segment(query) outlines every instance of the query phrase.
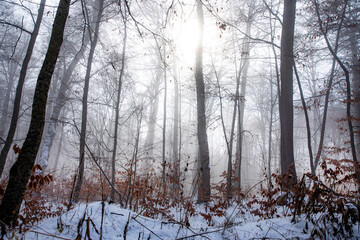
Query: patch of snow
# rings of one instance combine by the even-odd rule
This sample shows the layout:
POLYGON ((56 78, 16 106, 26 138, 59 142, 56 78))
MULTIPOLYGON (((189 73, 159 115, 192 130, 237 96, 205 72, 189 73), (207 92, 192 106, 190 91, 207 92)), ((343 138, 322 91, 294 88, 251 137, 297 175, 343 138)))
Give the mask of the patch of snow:
MULTIPOLYGON (((311 227, 310 223, 308 232, 303 231, 306 223, 305 218, 301 218, 298 223, 291 223, 291 217, 286 217, 262 220, 247 213, 237 216, 233 220, 233 224, 224 231, 225 217, 213 217, 213 226, 209 226, 202 216, 197 214, 189 218, 189 226, 180 223, 163 221, 158 219, 147 218, 137 213, 122 208, 118 205, 105 203, 104 214, 102 214, 102 202, 95 202, 88 204, 78 204, 71 210, 62 214, 60 217, 46 219, 20 236, 25 240, 30 239, 43 240, 54 239, 76 239, 79 232, 83 240, 86 234, 92 239, 100 239, 100 233, 103 240, 130 239, 167 239, 209 239, 213 240, 222 239, 239 239, 243 240, 252 239, 308 239, 310 236, 311 227), (101 228, 101 222, 103 218, 102 231, 101 228)), ((180 212, 173 209, 172 212, 175 216, 175 219, 178 219, 180 212)), ((233 208, 227 209, 227 216, 231 215, 233 208)), ((359 237, 359 231, 355 228, 355 236, 359 237)), ((199 210, 205 211, 202 206, 198 206, 199 210)))

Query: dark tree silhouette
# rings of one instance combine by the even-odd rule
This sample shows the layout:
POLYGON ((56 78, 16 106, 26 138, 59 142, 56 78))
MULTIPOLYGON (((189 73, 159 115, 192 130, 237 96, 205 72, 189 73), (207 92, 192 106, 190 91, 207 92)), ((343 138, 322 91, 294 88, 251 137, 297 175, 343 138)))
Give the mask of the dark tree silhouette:
POLYGON ((18 158, 10 170, 10 175, 8 184, 0 208, 0 223, 10 226, 15 226, 28 181, 33 167, 37 153, 39 148, 44 127, 46 106, 47 98, 52 76, 63 40, 63 35, 67 17, 69 12, 70 0, 60 0, 54 22, 50 41, 46 55, 37 80, 33 101, 30 127, 18 158))
POLYGON ((43 16, 46 0, 41 0, 36 21, 34 27, 33 31, 31 35, 27 50, 22 65, 20 72, 19 80, 17 85, 16 92, 11 121, 7 136, 4 147, 2 148, 0 156, 0 176, 1 178, 6 161, 7 156, 12 145, 16 129, 19 116, 21 102, 22 94, 22 90, 24 85, 28 67, 33 51, 35 44, 39 31, 43 16))
POLYGON ((281 84, 279 108, 280 112, 281 143, 280 151, 281 161, 281 174, 289 174, 290 178, 288 182, 290 185, 296 181, 296 172, 294 160, 293 133, 293 67, 294 59, 293 52, 294 32, 296 8, 296 0, 288 0, 284 2, 283 23, 282 27, 281 48, 280 78, 281 84))

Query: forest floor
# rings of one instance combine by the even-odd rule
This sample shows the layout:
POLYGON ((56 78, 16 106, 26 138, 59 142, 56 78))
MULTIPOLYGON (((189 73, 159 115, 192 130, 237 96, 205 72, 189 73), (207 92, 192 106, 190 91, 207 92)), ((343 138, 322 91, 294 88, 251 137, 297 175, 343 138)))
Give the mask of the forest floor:
MULTIPOLYGON (((170 209, 173 220, 166 219, 159 217, 154 219, 142 216, 141 213, 136 213, 123 208, 116 204, 109 204, 106 202, 94 202, 87 204, 80 204, 56 217, 44 219, 24 233, 15 233, 19 239, 34 239, 38 240, 53 239, 101 239, 105 240, 126 239, 130 240, 143 239, 162 239, 166 240, 175 239, 259 239, 309 239, 313 230, 313 224, 307 222, 305 216, 298 217, 296 223, 292 223, 292 217, 287 214, 288 209, 279 206, 278 211, 277 218, 265 219, 250 214, 249 210, 244 210, 236 207, 228 208, 225 212, 225 216, 215 216, 208 215, 204 205, 198 205, 196 211, 187 218, 183 209, 170 209)), ((360 235, 359 226, 354 224, 354 237, 351 239, 359 239, 360 235)))

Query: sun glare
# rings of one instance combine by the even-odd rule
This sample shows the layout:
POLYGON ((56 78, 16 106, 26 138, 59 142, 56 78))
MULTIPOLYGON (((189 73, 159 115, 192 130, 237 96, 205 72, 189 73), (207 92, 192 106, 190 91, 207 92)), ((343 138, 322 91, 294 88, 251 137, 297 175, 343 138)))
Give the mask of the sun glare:
POLYGON ((194 63, 195 59, 195 51, 197 47, 199 38, 199 28, 198 21, 195 19, 189 19, 187 22, 183 23, 180 29, 176 44, 177 45, 177 49, 178 57, 187 64, 191 64, 194 63))

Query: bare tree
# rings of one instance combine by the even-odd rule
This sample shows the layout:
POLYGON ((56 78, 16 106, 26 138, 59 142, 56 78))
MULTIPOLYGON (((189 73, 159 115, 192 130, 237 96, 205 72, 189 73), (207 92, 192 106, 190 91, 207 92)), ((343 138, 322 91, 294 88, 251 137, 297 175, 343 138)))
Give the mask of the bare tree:
POLYGON ((49 119, 49 123, 43 139, 43 143, 42 145, 38 162, 42 167, 44 172, 46 169, 48 164, 49 158, 50 153, 56 133, 61 112, 63 108, 68 97, 71 82, 71 78, 76 67, 81 59, 82 59, 89 41, 89 36, 88 31, 84 30, 83 37, 81 47, 69 64, 65 71, 60 83, 60 86, 57 95, 53 104, 53 107, 49 119))
MULTIPOLYGON (((350 77, 350 73, 348 69, 338 55, 337 52, 338 43, 340 35, 340 30, 342 26, 345 16, 346 10, 348 6, 348 1, 346 0, 344 1, 342 14, 340 18, 340 21, 338 26, 338 30, 336 43, 335 47, 332 46, 329 40, 327 33, 324 29, 319 10, 319 5, 316 0, 312 1, 314 3, 320 29, 321 32, 325 40, 327 47, 334 59, 333 66, 336 60, 340 67, 343 71, 345 76, 346 88, 346 114, 349 131, 351 150, 352 155, 354 162, 358 162, 356 151, 355 140, 355 136, 352 119, 351 110, 352 95, 350 77)), ((358 179, 360 182, 360 175, 358 172, 358 179)), ((314 163, 317 165, 317 162, 314 163)), ((318 154, 319 156, 319 151, 318 154)))
POLYGON ((10 175, 9 180, 0 208, 0 219, 1 223, 11 227, 15 226, 28 181, 33 167, 40 143, 45 121, 45 115, 47 98, 52 76, 60 50, 63 40, 63 35, 66 22, 69 11, 70 4, 70 0, 60 0, 57 12, 55 17, 48 49, 41 69, 37 81, 33 102, 30 127, 18 158, 10 170, 10 175))
POLYGON ((89 85, 90 81, 90 77, 95 49, 98 41, 99 35, 99 30, 103 11, 104 5, 104 0, 99 0, 97 7, 97 17, 96 19, 94 33, 91 33, 92 30, 89 26, 88 28, 90 39, 90 50, 87 62, 86 73, 84 84, 84 89, 82 101, 82 118, 81 125, 80 142, 80 146, 79 165, 75 188, 74 191, 73 199, 75 202, 79 202, 80 192, 82 185, 84 172, 85 160, 85 143, 86 139, 87 119, 88 99, 89 85))
POLYGON ((206 96, 205 95, 205 88, 203 72, 203 39, 204 17, 202 2, 199 0, 197 0, 197 14, 199 25, 199 39, 196 51, 196 56, 195 79, 196 83, 197 103, 197 134, 199 147, 198 172, 199 176, 198 199, 198 203, 201 203, 210 201, 211 190, 210 189, 210 161, 208 143, 207 131, 205 103, 206 96))
MULTIPOLYGON (((112 158, 111 167, 112 171, 111 180, 113 186, 115 186, 115 162, 117 150, 118 131, 119 119, 120 105, 120 101, 122 86, 125 68, 125 60, 126 48, 127 34, 127 30, 126 19, 124 19, 124 31, 123 42, 121 60, 121 65, 118 84, 117 95, 115 106, 115 122, 114 137, 112 153, 112 158)), ((115 189, 113 188, 111 190, 110 199, 113 203, 115 200, 115 189)))
POLYGON ((33 32, 31 33, 31 37, 29 43, 24 60, 23 60, 16 92, 11 121, 6 140, 4 146, 1 151, 0 158, 0 177, 2 175, 8 153, 12 144, 17 125, 20 108, 21 102, 22 90, 24 85, 29 63, 32 55, 35 44, 39 31, 43 15, 45 7, 46 0, 41 0, 39 8, 37 18, 35 23, 33 32))
POLYGON ((234 112, 236 112, 238 116, 237 137, 235 159, 235 176, 237 180, 235 183, 235 187, 239 189, 241 188, 242 152, 243 147, 244 131, 244 119, 245 101, 245 97, 247 84, 248 72, 250 60, 250 44, 251 28, 253 23, 254 17, 254 9, 255 7, 253 1, 249 6, 248 13, 246 19, 246 27, 245 36, 243 40, 241 54, 241 63, 240 68, 237 76, 238 80, 237 81, 241 78, 240 88, 240 92, 238 96, 236 96, 236 100, 238 103, 236 108, 234 108, 234 112))

